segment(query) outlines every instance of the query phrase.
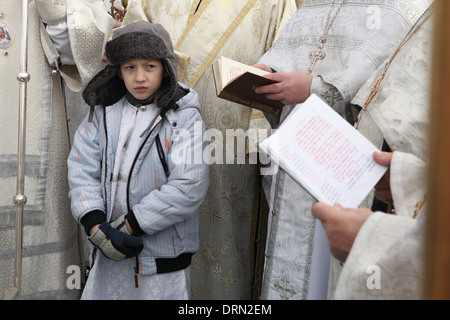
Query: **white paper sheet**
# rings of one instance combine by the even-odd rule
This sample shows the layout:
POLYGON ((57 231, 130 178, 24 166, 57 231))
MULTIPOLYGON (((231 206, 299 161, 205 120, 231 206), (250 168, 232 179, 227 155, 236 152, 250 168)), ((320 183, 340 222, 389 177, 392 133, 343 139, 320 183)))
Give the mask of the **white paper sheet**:
POLYGON ((370 192, 386 171, 387 167, 379 165, 373 160, 373 153, 378 150, 374 145, 316 95, 312 95, 305 103, 297 105, 277 130, 259 145, 261 151, 267 154, 319 201, 330 205, 339 204, 345 207, 356 208, 370 192))

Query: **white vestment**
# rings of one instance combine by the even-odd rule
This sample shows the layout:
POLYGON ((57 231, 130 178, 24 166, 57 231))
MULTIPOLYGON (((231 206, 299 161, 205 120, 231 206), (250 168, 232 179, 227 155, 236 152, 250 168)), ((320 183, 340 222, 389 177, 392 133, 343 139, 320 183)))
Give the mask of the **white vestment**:
MULTIPOLYGON (((63 97, 61 75, 72 90, 80 90, 82 84, 95 74, 96 69, 102 61, 102 48, 108 37, 113 25, 112 18, 93 4, 97 1, 67 0, 67 22, 73 56, 76 66, 64 66, 59 63, 59 55, 52 43, 47 37, 33 0, 28 0, 28 71, 30 78, 27 87, 25 182, 24 192, 27 199, 23 214, 23 232, 22 299, 78 299, 80 286, 84 277, 81 267, 78 236, 78 227, 71 214, 68 196, 67 169, 67 158, 69 151, 66 114, 63 97), (52 70, 57 68, 61 71, 52 75, 52 70)), ((13 0, 0 0, 0 10, 3 14, 0 22, 8 27, 12 40, 8 46, 0 46, 0 68, 2 72, 0 91, 2 115, 0 119, 3 134, 0 149, 0 298, 4 295, 5 289, 13 286, 15 238, 15 219, 16 209, 12 201, 16 193, 19 84, 15 77, 19 71, 19 64, 21 37, 21 1, 13 0)))
MULTIPOLYGON (((375 1, 349 1, 342 9, 326 35, 324 47, 325 58, 316 62, 312 73, 314 77, 311 92, 318 95, 343 116, 349 116, 349 104, 360 88, 375 70, 379 67, 398 45, 410 28, 427 8, 431 1, 421 0, 402 0, 398 1, 379 0, 375 1)), ((322 288, 310 286, 311 277, 317 270, 311 268, 314 251, 314 240, 316 229, 323 230, 310 213, 314 199, 281 169, 271 177, 269 196, 270 212, 262 295, 262 299, 322 299, 327 297, 327 286, 316 294, 311 295, 322 288)), ((323 35, 332 0, 305 0, 274 45, 259 61, 280 72, 307 71, 311 64, 309 53, 319 48, 319 38, 323 35)), ((330 14, 332 18, 341 1, 337 1, 330 14)), ((337 276, 332 272, 329 284, 334 284, 337 276)), ((321 276, 323 283, 327 284, 327 276, 321 276)), ((328 298, 333 290, 332 285, 328 290, 328 298)), ((329 252, 324 251, 325 260, 329 252)), ((284 114, 291 108, 285 107, 284 114)), ((273 125, 277 123, 271 119, 273 125)))
POLYGON ((252 299, 252 272, 253 264, 251 260, 253 244, 252 233, 255 228, 252 218, 252 212, 258 190, 258 174, 256 162, 250 163, 244 149, 241 153, 231 155, 231 162, 227 162, 226 155, 223 151, 228 143, 233 147, 237 138, 231 135, 226 139, 226 129, 243 131, 233 133, 242 136, 248 131, 252 109, 217 98, 212 77, 211 63, 222 55, 249 65, 254 64, 271 46, 277 35, 296 10, 295 0, 223 0, 217 1, 203 0, 198 7, 199 0, 158 0, 154 1, 134 0, 129 2, 127 13, 124 19, 124 24, 143 19, 162 24, 170 34, 176 51, 182 57, 179 80, 191 87, 199 94, 203 119, 207 129, 212 135, 210 144, 216 143, 215 150, 216 162, 211 165, 209 191, 200 209, 200 252, 194 256, 191 271, 192 299, 252 299))
MULTIPOLYGON (((423 203, 427 191, 426 176, 428 156, 428 146, 429 102, 430 96, 432 45, 433 41, 431 20, 428 20, 423 26, 401 49, 391 64, 381 84, 378 92, 369 105, 358 123, 358 130, 379 147, 384 138, 389 146, 396 149, 393 155, 390 178, 395 210, 395 216, 377 212, 366 221, 359 232, 341 273, 335 295, 335 299, 422 299, 423 279, 423 245, 425 240, 424 223, 426 215, 426 204, 419 212, 417 218, 413 219, 418 203, 423 203)), ((384 63, 380 68, 363 87, 352 102, 363 107, 368 96, 384 69, 384 63)))

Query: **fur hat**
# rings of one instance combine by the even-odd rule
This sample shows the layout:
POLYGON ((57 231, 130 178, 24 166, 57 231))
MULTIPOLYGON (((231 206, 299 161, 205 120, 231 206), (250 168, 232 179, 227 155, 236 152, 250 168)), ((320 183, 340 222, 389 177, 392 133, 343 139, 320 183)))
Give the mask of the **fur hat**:
POLYGON ((178 86, 177 77, 177 68, 173 46, 168 32, 159 24, 153 24, 146 21, 142 20, 117 29, 113 35, 112 40, 108 41, 105 48, 105 53, 108 60, 109 64, 92 79, 87 85, 83 92, 83 98, 88 105, 92 107, 97 105, 108 106, 113 104, 120 100, 127 91, 124 83, 118 74, 118 70, 121 64, 127 61, 139 58, 160 60, 163 64, 168 75, 164 78, 160 88, 155 94, 155 102, 158 107, 162 108, 167 106, 174 97, 178 86))

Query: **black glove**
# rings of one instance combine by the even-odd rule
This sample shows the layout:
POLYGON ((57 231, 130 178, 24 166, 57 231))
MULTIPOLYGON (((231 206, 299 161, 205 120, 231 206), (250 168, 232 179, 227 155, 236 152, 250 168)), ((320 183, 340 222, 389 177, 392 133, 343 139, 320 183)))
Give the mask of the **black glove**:
POLYGON ((142 238, 129 235, 114 228, 107 222, 103 222, 89 238, 89 239, 96 247, 100 249, 107 258, 118 261, 138 255, 143 250, 143 242, 142 238))

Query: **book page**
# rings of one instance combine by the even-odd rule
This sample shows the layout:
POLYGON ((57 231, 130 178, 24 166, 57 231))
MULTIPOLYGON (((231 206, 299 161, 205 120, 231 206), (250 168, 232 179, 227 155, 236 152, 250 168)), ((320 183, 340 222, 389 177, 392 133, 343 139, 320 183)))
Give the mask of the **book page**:
POLYGON ((236 77, 248 71, 255 74, 262 76, 269 73, 268 72, 230 59, 225 57, 221 57, 220 62, 222 78, 222 82, 223 86, 224 86, 236 77))
POLYGON ((373 153, 378 150, 375 146, 330 107, 317 96, 313 95, 303 104, 299 103, 275 133, 260 144, 260 149, 266 153, 309 192, 317 200, 330 205, 339 204, 345 207, 356 208, 364 199, 387 170, 386 167, 378 165, 373 159, 373 153))

